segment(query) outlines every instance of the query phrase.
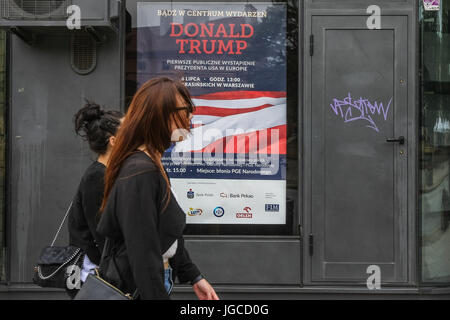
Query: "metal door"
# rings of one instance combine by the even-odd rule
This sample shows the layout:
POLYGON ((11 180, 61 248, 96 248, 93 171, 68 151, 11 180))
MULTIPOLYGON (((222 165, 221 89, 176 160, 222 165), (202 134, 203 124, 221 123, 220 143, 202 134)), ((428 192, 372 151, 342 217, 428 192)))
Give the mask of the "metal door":
POLYGON ((311 147, 309 156, 311 165, 310 180, 311 200, 309 246, 311 258, 311 282, 337 281, 351 283, 365 283, 369 275, 367 271, 368 266, 375 265, 380 267, 382 283, 407 281, 407 151, 407 64, 407 16, 382 16, 382 29, 370 31, 366 25, 367 16, 313 16, 311 22, 311 97, 311 147))

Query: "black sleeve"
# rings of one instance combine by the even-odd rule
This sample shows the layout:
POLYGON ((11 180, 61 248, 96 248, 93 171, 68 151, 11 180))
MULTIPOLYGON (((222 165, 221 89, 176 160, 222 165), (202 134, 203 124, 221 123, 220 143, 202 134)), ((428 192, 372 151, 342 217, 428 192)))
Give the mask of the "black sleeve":
POLYGON ((154 171, 150 171, 116 181, 116 189, 114 193, 115 200, 108 199, 108 206, 112 204, 116 205, 113 209, 115 213, 122 232, 127 250, 127 254, 135 283, 142 299, 169 299, 164 284, 164 268, 158 233, 158 213, 156 203, 158 197, 157 193, 159 189, 158 182, 158 174, 154 171))
POLYGON ((178 241, 178 245, 176 253, 170 260, 169 258, 169 263, 174 269, 176 277, 177 276, 180 283, 186 283, 191 281, 201 274, 199 270, 196 266, 191 260, 187 250, 184 246, 184 238, 179 238, 178 241))
POLYGON ((86 223, 90 234, 89 244, 86 251, 88 256, 91 261, 98 265, 101 257, 101 249, 103 246, 104 241, 102 237, 100 237, 96 231, 99 208, 100 208, 103 196, 104 182, 103 183, 104 175, 104 171, 97 171, 88 176, 84 184, 86 186, 80 190, 85 223, 86 223))
POLYGON ((80 248, 85 252, 88 252, 91 244, 93 242, 93 238, 90 232, 86 221, 84 217, 81 201, 80 191, 77 191, 77 193, 73 200, 68 219, 69 241, 70 245, 76 246, 80 248))

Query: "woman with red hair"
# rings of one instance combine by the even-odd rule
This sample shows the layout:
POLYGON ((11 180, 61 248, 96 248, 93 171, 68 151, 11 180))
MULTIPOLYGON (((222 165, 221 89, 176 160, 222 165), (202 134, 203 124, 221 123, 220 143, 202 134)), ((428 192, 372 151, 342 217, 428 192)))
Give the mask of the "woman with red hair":
POLYGON ((180 207, 171 191, 169 178, 163 167, 161 158, 165 150, 169 149, 174 130, 189 130, 194 106, 187 88, 181 82, 165 77, 160 77, 146 82, 135 94, 116 137, 115 146, 110 157, 106 171, 104 196, 101 208, 102 216, 97 231, 111 242, 110 256, 105 256, 104 262, 113 259, 118 271, 116 275, 108 270, 106 275, 106 279, 123 291, 131 293, 137 290, 139 299, 168 299, 176 276, 181 283, 190 282, 199 299, 217 300, 218 298, 213 288, 203 277, 184 247, 183 232, 186 221, 185 214, 180 207))

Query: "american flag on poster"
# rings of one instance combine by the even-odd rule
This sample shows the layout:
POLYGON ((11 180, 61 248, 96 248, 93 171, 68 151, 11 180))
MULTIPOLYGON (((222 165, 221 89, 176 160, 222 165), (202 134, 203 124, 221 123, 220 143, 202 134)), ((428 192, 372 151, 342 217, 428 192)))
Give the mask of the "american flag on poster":
POLYGON ((173 151, 178 152, 190 152, 245 153, 286 154, 286 128, 287 124, 286 113, 286 92, 282 91, 228 91, 226 92, 218 92, 197 96, 192 99, 196 109, 192 121, 191 135, 185 140, 176 144, 173 151))

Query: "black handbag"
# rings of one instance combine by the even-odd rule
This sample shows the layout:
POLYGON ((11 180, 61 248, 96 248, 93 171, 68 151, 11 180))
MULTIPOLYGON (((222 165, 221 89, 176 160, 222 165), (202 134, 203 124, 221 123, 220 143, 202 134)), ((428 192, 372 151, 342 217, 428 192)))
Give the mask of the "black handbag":
MULTIPOLYGON (((100 274, 100 270, 98 267, 95 271, 95 275, 92 274, 88 274, 88 277, 75 297, 74 300, 132 300, 137 298, 138 294, 138 290, 136 289, 133 294, 125 293, 115 286, 103 278, 100 274)), ((106 237, 101 259, 100 264, 101 268, 106 255, 109 250, 110 246, 110 240, 106 237)), ((110 268, 116 264, 106 264, 110 268)), ((113 270, 117 273, 120 270, 113 270)))
POLYGON ((80 289, 80 274, 82 266, 84 254, 80 248, 73 246, 67 246, 63 247, 53 246, 73 204, 71 203, 50 246, 45 247, 41 252, 34 270, 33 282, 41 287, 66 288, 67 290, 80 289))

